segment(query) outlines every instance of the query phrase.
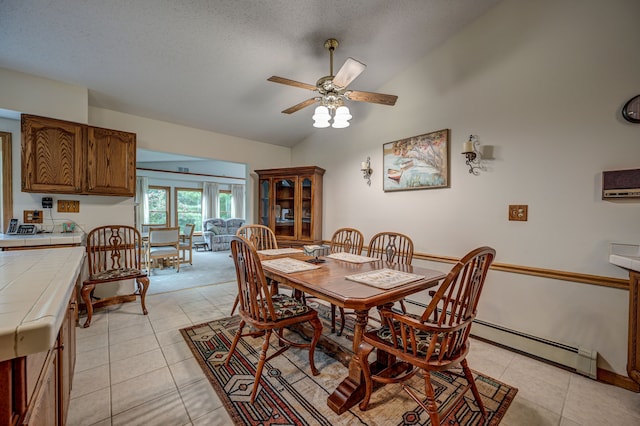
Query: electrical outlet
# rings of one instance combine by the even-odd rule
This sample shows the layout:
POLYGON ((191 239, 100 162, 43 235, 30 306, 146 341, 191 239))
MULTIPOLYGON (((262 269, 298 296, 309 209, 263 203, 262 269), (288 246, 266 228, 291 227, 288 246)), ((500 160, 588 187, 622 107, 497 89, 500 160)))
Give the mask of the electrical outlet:
POLYGON ((510 221, 528 221, 528 205, 509 205, 509 217, 508 217, 510 221))
POLYGON ((25 210, 23 214, 23 223, 27 224, 30 223, 43 223, 43 212, 40 210, 25 210))

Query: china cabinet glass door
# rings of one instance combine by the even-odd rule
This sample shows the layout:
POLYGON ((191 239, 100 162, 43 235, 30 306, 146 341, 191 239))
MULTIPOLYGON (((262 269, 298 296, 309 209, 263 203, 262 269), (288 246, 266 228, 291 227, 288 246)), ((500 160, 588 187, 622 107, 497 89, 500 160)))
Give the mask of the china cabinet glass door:
POLYGON ((292 178, 277 179, 274 184, 274 205, 275 227, 275 233, 277 237, 295 237, 296 207, 296 177, 290 177, 292 178))

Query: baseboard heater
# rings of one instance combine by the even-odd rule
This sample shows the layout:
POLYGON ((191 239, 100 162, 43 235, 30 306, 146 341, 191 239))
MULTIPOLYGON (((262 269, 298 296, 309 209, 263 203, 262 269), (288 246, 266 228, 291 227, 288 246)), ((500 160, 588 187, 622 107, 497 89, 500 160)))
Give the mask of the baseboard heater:
MULTIPOLYGON (((471 332, 472 336, 506 347, 533 357, 559 365, 593 379, 597 379, 597 351, 584 348, 573 347, 516 331, 480 320, 475 320, 471 332)), ((427 305, 408 299, 404 302, 424 309, 427 305)))

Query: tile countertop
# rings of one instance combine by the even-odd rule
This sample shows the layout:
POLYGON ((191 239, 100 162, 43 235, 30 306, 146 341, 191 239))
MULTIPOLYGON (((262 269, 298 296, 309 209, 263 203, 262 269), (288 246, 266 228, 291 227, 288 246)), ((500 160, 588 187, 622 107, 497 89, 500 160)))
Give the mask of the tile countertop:
POLYGON ((81 271, 85 254, 85 247, 76 247, 33 250, 8 251, 0 252, 0 361, 6 360, 50 349, 54 344, 66 312, 69 299, 73 291, 76 280, 81 271))
POLYGON ((640 245, 635 244, 615 243, 610 243, 610 248, 609 263, 626 269, 640 272, 640 245))
POLYGON ((0 234, 0 248, 37 246, 58 245, 75 245, 84 243, 85 235, 83 232, 67 233, 43 233, 31 235, 0 234))

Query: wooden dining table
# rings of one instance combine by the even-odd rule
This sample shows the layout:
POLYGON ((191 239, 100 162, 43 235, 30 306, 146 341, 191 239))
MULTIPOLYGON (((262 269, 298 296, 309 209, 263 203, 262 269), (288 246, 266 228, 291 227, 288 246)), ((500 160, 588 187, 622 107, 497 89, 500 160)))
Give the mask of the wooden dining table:
MULTIPOLYGON (((304 271, 287 273, 263 263, 264 276, 305 294, 316 297, 339 307, 355 310, 356 318, 352 348, 353 353, 348 366, 349 373, 328 398, 327 404, 335 412, 340 414, 348 410, 364 397, 365 388, 357 353, 363 335, 368 322, 368 313, 371 308, 391 304, 413 294, 435 286, 447 275, 441 271, 415 266, 399 264, 379 260, 362 263, 353 263, 322 256, 323 263, 316 264, 320 268, 304 271), (389 289, 385 289, 347 279, 347 276, 383 269, 384 268, 418 275, 422 278, 389 289)), ((302 260, 311 258, 302 254, 291 253, 283 256, 260 256, 263 261, 275 258, 289 257, 302 260)), ((380 357, 371 364, 374 371, 380 369, 385 360, 380 357)))

